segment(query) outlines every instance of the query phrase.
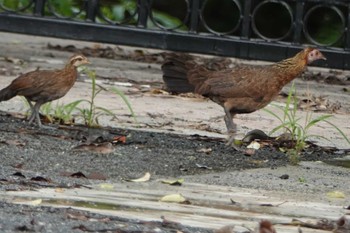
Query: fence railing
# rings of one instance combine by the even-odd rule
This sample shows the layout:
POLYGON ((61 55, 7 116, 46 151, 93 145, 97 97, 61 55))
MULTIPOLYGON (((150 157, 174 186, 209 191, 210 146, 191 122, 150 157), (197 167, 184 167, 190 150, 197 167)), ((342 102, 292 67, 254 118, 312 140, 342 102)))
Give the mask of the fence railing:
POLYGON ((187 52, 193 52, 260 60, 275 61, 292 55, 307 45, 318 47, 327 54, 328 62, 324 65, 333 68, 350 69, 350 2, 346 0, 165 0, 27 0, 20 0, 16 1, 0 0, 0 31, 83 40, 187 52))

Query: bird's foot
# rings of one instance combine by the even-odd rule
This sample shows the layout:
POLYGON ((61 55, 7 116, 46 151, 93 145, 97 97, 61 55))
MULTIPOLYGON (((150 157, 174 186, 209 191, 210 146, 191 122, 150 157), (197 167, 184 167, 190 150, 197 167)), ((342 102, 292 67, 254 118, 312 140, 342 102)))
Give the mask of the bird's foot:
POLYGON ((41 121, 40 120, 40 119, 36 121, 37 124, 34 123, 34 119, 32 119, 29 121, 29 125, 33 125, 33 127, 37 126, 39 129, 50 130, 55 130, 58 128, 56 127, 46 125, 42 125, 41 121))
POLYGON ((236 143, 236 141, 234 135, 230 135, 226 144, 226 146, 234 148, 236 151, 241 151, 241 149, 236 143))

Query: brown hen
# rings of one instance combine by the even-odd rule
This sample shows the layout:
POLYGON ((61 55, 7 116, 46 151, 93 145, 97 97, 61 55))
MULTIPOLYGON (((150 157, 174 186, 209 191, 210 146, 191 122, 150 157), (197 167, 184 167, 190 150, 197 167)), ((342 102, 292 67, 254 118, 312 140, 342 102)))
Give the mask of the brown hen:
POLYGON ((227 129, 230 136, 227 145, 232 145, 236 128, 232 118, 237 114, 251 113, 264 107, 276 97, 284 86, 303 72, 307 65, 316 60, 322 59, 326 59, 319 50, 312 48, 306 48, 294 56, 268 66, 241 66, 230 69, 216 70, 207 68, 205 64, 198 64, 191 55, 171 53, 167 55, 162 66, 164 84, 168 91, 177 93, 188 92, 194 92, 200 94, 209 98, 224 108, 225 114, 224 118, 227 129))
POLYGON ((87 58, 81 55, 73 55, 63 69, 57 70, 38 70, 29 72, 21 75, 17 78, 8 86, 0 91, 0 102, 8 100, 16 96, 24 96, 28 102, 31 108, 31 115, 29 119, 30 124, 36 119, 39 127, 42 126, 39 114, 40 107, 46 103, 63 97, 71 88, 74 84, 77 78, 77 67, 81 65, 88 64, 89 62, 87 58), (35 102, 35 105, 34 105, 30 102, 35 102))

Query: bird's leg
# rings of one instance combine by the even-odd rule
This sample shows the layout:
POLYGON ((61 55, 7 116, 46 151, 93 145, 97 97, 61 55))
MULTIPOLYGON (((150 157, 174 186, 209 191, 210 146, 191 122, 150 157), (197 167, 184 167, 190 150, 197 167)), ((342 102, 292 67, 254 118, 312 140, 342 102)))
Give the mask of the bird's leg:
POLYGON ((28 122, 32 122, 35 117, 34 112, 34 107, 31 101, 26 97, 26 99, 29 105, 31 110, 31 114, 28 120, 30 121, 28 122))
POLYGON ((234 114, 231 113, 229 109, 224 107, 225 113, 225 115, 224 120, 226 125, 227 131, 229 136, 228 141, 226 144, 226 146, 231 146, 237 150, 240 150, 233 143, 235 139, 236 126, 235 125, 233 122, 233 120, 234 114))
POLYGON ((225 109, 225 116, 224 118, 228 134, 234 134, 236 130, 236 128, 233 122, 233 118, 234 116, 230 111, 225 108, 224 111, 225 109))
POLYGON ((42 126, 39 114, 40 106, 41 108, 42 103, 38 102, 36 102, 33 108, 32 114, 29 120, 29 124, 31 124, 34 120, 36 118, 39 129, 42 126))

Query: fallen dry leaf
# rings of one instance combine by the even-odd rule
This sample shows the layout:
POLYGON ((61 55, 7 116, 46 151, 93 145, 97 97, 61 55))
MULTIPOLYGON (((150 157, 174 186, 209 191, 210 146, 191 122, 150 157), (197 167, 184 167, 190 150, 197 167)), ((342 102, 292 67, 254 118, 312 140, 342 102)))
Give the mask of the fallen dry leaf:
POLYGON ((164 196, 159 200, 162 202, 166 202, 183 203, 187 201, 187 199, 185 197, 180 194, 172 194, 164 196))
POLYGON ((61 188, 57 188, 56 187, 55 192, 60 193, 64 193, 65 191, 65 189, 61 188))
POLYGON ((327 197, 332 198, 345 198, 345 194, 343 192, 339 191, 332 191, 327 193, 327 197))
POLYGON ((88 217, 80 213, 67 213, 66 216, 67 219, 71 219, 75 220, 86 221, 89 219, 88 217))
POLYGON ((247 148, 249 149, 244 150, 244 154, 248 156, 251 156, 255 154, 256 150, 251 148, 247 148))
POLYGON ((157 94, 170 95, 170 93, 164 90, 160 89, 153 89, 149 92, 152 94, 157 94))
POLYGON ((182 177, 181 179, 175 180, 162 180, 161 182, 165 184, 174 185, 180 185, 178 186, 182 185, 183 181, 184 183, 184 179, 182 177))
POLYGON ((111 142, 115 143, 120 142, 124 144, 126 143, 126 136, 115 136, 114 138, 113 136, 113 141, 111 142))
POLYGON ((145 182, 150 180, 151 174, 148 172, 146 172, 144 176, 136 179, 124 179, 125 181, 134 182, 145 182))
POLYGON ((60 175, 68 177, 81 178, 88 178, 81 172, 72 173, 68 172, 61 172, 60 175))
POLYGON ((26 178, 25 175, 24 175, 20 172, 15 172, 15 173, 11 175, 21 177, 23 178, 26 178))
POLYGON ((196 163, 195 165, 199 168, 204 169, 212 170, 212 167, 211 167, 201 164, 196 163))
POLYGON ((103 183, 99 185, 100 188, 104 190, 113 190, 114 189, 114 185, 112 184, 107 183, 103 183))
POLYGON ((50 182, 50 179, 45 178, 41 176, 35 176, 37 177, 33 177, 29 180, 35 181, 42 182, 50 182))
POLYGON ((20 163, 18 164, 13 165, 11 166, 17 169, 22 169, 24 165, 23 163, 20 163))
POLYGON ((79 145, 73 148, 73 150, 78 151, 89 151, 89 152, 105 154, 112 153, 114 150, 112 143, 108 142, 107 143, 97 144, 85 144, 79 145))
POLYGON ((8 145, 22 146, 25 146, 26 144, 25 143, 18 140, 7 140, 3 142, 8 145))
POLYGON ((213 151, 212 150, 211 148, 200 148, 202 149, 198 149, 197 152, 209 154, 213 151))
POLYGON ((37 206, 41 204, 42 203, 42 199, 36 199, 34 200, 26 201, 25 204, 30 205, 37 206))
POLYGON ((253 141, 247 146, 248 149, 252 149, 256 150, 260 149, 261 146, 259 142, 253 141))

